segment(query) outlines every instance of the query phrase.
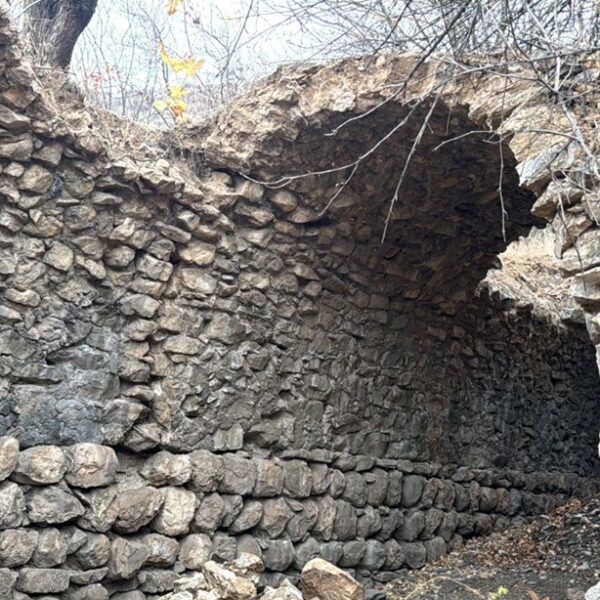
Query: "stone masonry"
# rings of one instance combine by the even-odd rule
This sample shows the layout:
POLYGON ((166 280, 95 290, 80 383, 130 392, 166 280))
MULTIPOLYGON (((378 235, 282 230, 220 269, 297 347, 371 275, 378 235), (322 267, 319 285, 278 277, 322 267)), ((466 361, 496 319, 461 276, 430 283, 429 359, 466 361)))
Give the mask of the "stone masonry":
POLYGON ((399 568, 418 568, 441 556, 473 535, 482 535, 522 521, 523 517, 544 513, 573 496, 584 496, 600 492, 600 481, 558 473, 527 473, 495 469, 474 469, 362 456, 323 454, 307 457, 301 452, 278 458, 255 458, 243 452, 215 454, 201 449, 185 455, 162 451, 146 456, 117 453, 110 447, 84 443, 64 447, 40 446, 20 450, 16 438, 1 438, 0 447, 0 589, 5 593, 64 594, 63 598, 129 598, 120 594, 134 588, 147 599, 172 591, 177 577, 199 571, 208 560, 232 561, 243 552, 260 556, 265 566, 263 582, 277 584, 285 575, 294 580, 307 562, 318 556, 347 569, 362 580, 388 581, 399 568))
POLYGON ((597 192, 589 188, 587 157, 569 145, 557 146, 522 132, 522 123, 550 117, 523 79, 515 79, 509 101, 498 95, 498 81, 488 77, 439 89, 439 63, 424 64, 403 96, 393 96, 393 85, 415 65, 415 56, 388 57, 369 70, 361 60, 283 70, 222 111, 212 122, 186 130, 181 150, 205 156, 202 170, 185 160, 137 159, 106 142, 91 119, 76 126, 62 115, 35 80, 8 19, 8 4, 0 0, 0 436, 0 595, 143 600, 172 590, 177 573, 198 569, 212 557, 229 561, 242 551, 261 554, 270 579, 298 569, 317 554, 365 578, 387 579, 398 568, 423 566, 472 535, 483 534, 552 508, 571 496, 597 493, 598 376, 593 344, 599 343, 597 192), (506 245, 545 219, 551 222, 564 268, 582 308, 559 325, 479 284, 506 245), (389 208, 401 171, 425 117, 430 118, 395 204, 389 208), (481 138, 482 127, 508 135, 500 145, 481 138), (361 154, 366 156, 347 184, 348 166, 361 154), (502 195, 498 190, 500 152, 502 156, 502 195))

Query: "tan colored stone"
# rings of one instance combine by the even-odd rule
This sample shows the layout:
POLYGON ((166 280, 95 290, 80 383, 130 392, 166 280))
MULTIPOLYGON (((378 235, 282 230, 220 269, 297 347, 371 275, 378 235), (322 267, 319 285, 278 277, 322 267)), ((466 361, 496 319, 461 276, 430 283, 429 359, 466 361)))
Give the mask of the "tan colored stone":
POLYGON ((12 437, 0 437, 0 482, 7 478, 13 471, 17 465, 19 452, 19 443, 17 439, 12 437))
POLYGON ((213 561, 209 561, 204 566, 203 571, 210 591, 214 592, 217 596, 223 600, 251 600, 256 597, 256 588, 253 583, 246 579, 238 576, 233 572, 220 565, 213 561))
POLYGON ((20 483, 32 485, 47 485, 60 482, 67 470, 67 464, 65 456, 62 450, 55 446, 37 446, 23 451, 19 454, 17 465, 12 475, 12 479, 20 483))
POLYGON ((303 596, 308 599, 318 598, 320 600, 364 600, 365 596, 365 591, 362 585, 359 583, 347 573, 324 560, 320 558, 315 558, 307 563, 303 569, 301 575, 302 588, 303 596))
POLYGON ((85 488, 102 487, 110 484, 114 479, 118 466, 118 459, 113 449, 109 447, 96 444, 86 443, 72 445, 68 450, 69 467, 65 477, 66 480, 71 486, 85 488))

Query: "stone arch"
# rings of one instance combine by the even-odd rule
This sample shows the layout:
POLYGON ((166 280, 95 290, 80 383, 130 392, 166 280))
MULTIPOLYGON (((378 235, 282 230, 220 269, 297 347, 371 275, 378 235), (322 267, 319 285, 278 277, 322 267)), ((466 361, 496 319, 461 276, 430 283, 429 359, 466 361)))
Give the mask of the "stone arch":
MULTIPOLYGON (((560 456, 566 439, 585 439, 587 465, 595 471, 595 425, 587 430, 582 413, 596 414, 593 357, 581 325, 560 331, 500 295, 482 292, 478 286, 506 244, 543 222, 530 212, 548 176, 541 158, 524 157, 519 134, 500 145, 481 130, 499 122, 489 80, 478 81, 473 90, 448 90, 439 98, 434 93, 438 65, 421 67, 408 91, 398 99, 385 90, 413 68, 415 57, 392 57, 370 71, 366 61, 346 60, 326 66, 279 72, 251 95, 243 97, 220 113, 205 133, 204 150, 211 165, 238 169, 251 178, 275 182, 268 194, 274 214, 276 234, 270 248, 281 246, 289 264, 295 263, 289 245, 318 250, 297 252, 298 268, 316 269, 326 294, 335 295, 340 313, 348 307, 358 343, 388 349, 385 358, 399 370, 395 384, 389 373, 381 390, 371 378, 369 391, 362 390, 357 405, 380 401, 380 416, 372 422, 357 410, 355 427, 372 426, 365 438, 382 442, 376 431, 391 432, 385 420, 408 418, 394 410, 394 400, 405 408, 413 402, 426 409, 413 411, 414 430, 422 429, 419 441, 388 438, 395 458, 426 458, 444 462, 467 460, 478 466, 491 465, 521 468, 552 468, 552 456, 560 456), (399 174, 428 112, 430 120, 414 155, 384 241, 382 234, 399 174), (408 123, 359 166, 349 183, 344 183, 350 170, 293 178, 299 174, 318 173, 353 162, 404 120, 408 123), (563 402, 562 374, 566 364, 583 384, 581 406, 573 399, 563 402), (571 334, 577 341, 575 354, 568 358, 559 350, 571 334), (481 431, 473 433, 466 424, 480 419, 481 431), (532 460, 523 448, 539 444, 532 460), (581 434, 570 436, 566 422, 580 429, 581 434), (512 152, 511 144, 521 153, 520 165, 512 152), (497 193, 502 163, 502 194, 497 193), (550 438, 535 433, 554 429, 550 438), (503 232, 501 210, 507 211, 503 232), (484 424, 486 413, 496 415, 484 424)), ((305 322, 319 322, 310 313, 320 313, 319 300, 305 301, 305 322)), ((252 216, 252 208, 242 199, 235 211, 242 223, 252 216)), ((518 111, 507 105, 503 128, 519 120, 518 111)), ((349 401, 337 400, 339 410, 348 418, 349 401)), ((349 446, 360 447, 366 435, 356 435, 349 446)), ((568 468, 581 467, 581 454, 568 468)), ((411 426, 398 426, 405 436, 411 426)))
MULTIPOLYGON (((547 511, 567 498, 596 493, 597 378, 591 345, 581 323, 557 326, 500 291, 488 292, 478 284, 508 242, 537 223, 529 211, 551 220, 558 205, 557 188, 566 193, 568 235, 556 226, 565 269, 574 272, 572 238, 581 235, 580 255, 592 281, 574 293, 583 300, 592 341, 599 341, 594 316, 597 230, 589 213, 595 199, 548 182, 544 149, 519 136, 518 119, 544 107, 517 108, 529 92, 517 82, 508 107, 487 79, 447 88, 435 106, 384 242, 380 242, 390 194, 430 99, 440 72, 434 62, 422 66, 416 87, 333 137, 322 134, 383 101, 417 59, 387 56, 375 65, 355 60, 283 71, 226 109, 213 122, 180 134, 182 154, 203 152, 207 163, 198 173, 186 160, 166 160, 160 143, 139 156, 129 145, 115 153, 101 128, 84 111, 67 120, 38 88, 8 20, 8 3, 0 1, 0 429, 0 587, 31 593, 57 593, 90 580, 65 553, 91 532, 111 554, 108 572, 93 570, 108 588, 173 589, 177 555, 188 571, 198 570, 208 555, 230 560, 239 549, 263 554, 268 578, 303 566, 316 552, 366 578, 387 579, 401 567, 416 568, 459 545, 463 538, 503 528, 522 517, 547 511), (333 176, 302 177, 282 190, 256 181, 341 163, 389 130, 425 92, 425 101, 405 130, 366 162, 328 211, 319 215, 340 181, 333 176), (497 189, 499 149, 474 132, 487 124, 516 132, 503 148, 507 239, 503 239, 497 189), (49 569, 21 568, 32 557, 37 536, 49 534, 64 550, 49 569), (452 136, 457 142, 430 151, 452 136), (501 108, 511 114, 501 125, 501 108)), ((561 170, 578 156, 559 152, 561 170)))

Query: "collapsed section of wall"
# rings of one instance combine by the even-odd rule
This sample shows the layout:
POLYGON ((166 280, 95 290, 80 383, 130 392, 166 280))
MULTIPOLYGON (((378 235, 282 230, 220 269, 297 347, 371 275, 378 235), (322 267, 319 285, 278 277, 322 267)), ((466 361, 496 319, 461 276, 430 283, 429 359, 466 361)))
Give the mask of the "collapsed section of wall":
POLYGON ((399 568, 417 568, 460 545, 465 538, 504 528, 526 516, 546 512, 572 496, 585 496, 600 491, 600 481, 574 475, 474 469, 323 453, 304 454, 278 459, 258 459, 243 453, 214 454, 203 450, 180 456, 164 451, 144 457, 117 453, 109 447, 83 443, 68 447, 43 446, 19 451, 17 439, 3 438, 0 443, 0 593, 8 599, 14 589, 27 594, 67 594, 67 598, 88 598, 102 588, 112 594, 134 589, 150 597, 171 591, 178 576, 199 569, 212 557, 232 561, 241 551, 260 555, 267 569, 264 580, 272 582, 285 573, 293 579, 307 562, 318 555, 351 571, 364 580, 388 581, 399 568))

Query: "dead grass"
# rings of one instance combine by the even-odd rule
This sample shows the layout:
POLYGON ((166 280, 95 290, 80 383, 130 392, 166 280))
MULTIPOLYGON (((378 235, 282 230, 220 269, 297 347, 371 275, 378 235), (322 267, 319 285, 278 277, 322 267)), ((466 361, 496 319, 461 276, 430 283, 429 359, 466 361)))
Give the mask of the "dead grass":
POLYGON ((533 229, 529 235, 510 244, 505 252, 500 255, 502 268, 491 270, 482 284, 492 291, 497 291, 504 297, 511 298, 520 305, 531 305, 537 315, 548 317, 557 325, 568 314, 574 310, 575 305, 569 294, 569 283, 561 275, 559 266, 560 262, 554 254, 554 234, 549 227, 543 229, 533 229))

